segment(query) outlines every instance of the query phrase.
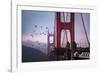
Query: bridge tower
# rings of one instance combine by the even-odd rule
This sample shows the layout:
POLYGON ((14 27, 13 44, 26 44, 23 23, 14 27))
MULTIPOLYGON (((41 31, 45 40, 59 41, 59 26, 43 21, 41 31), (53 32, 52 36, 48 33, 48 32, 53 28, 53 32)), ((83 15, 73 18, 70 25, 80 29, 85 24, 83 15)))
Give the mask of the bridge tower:
MULTIPOLYGON (((65 22, 67 21, 62 22, 61 19, 61 13, 63 12, 56 12, 56 17, 55 15, 56 19, 56 23, 55 26, 56 24, 55 29, 55 37, 56 35, 55 40, 55 48, 58 49, 62 49, 61 44, 61 31, 63 30, 67 31, 65 30, 69 30, 70 34, 70 38, 71 42, 70 45, 71 43, 71 51, 73 51, 72 46, 73 48, 73 44, 75 40, 75 36, 74 27, 74 13, 70 13, 70 22, 65 22)), ((72 60, 73 53, 71 53, 71 58, 72 60)))
POLYGON ((48 30, 48 36, 47 34, 48 42, 48 55, 49 57, 50 53, 54 48, 54 34, 49 32, 48 30), (50 42, 51 38, 50 40, 51 36, 53 38, 52 41, 53 42, 50 42))

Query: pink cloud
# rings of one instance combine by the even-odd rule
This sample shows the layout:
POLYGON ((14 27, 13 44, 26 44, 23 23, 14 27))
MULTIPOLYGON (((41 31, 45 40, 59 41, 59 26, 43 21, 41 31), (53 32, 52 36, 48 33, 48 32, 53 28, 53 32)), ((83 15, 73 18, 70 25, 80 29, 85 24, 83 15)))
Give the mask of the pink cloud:
POLYGON ((33 42, 37 42, 37 41, 41 43, 47 43, 47 35, 34 35, 33 37, 30 35, 23 35, 22 37, 22 41, 26 41, 25 42, 29 41, 33 42))

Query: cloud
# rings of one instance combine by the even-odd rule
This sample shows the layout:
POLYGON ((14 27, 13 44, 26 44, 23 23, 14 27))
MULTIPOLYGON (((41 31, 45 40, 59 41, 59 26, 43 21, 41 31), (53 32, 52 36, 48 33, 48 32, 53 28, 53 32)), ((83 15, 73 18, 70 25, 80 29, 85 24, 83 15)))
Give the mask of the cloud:
POLYGON ((26 35, 22 35, 22 41, 25 42, 29 42, 27 41, 34 42, 47 43, 47 35, 33 35, 33 36, 28 34, 26 35))

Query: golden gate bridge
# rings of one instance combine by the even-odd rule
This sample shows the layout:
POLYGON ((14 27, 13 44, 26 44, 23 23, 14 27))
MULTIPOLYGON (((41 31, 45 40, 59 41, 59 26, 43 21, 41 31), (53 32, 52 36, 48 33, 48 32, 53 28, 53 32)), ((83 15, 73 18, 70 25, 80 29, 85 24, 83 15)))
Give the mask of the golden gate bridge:
MULTIPOLYGON (((49 32, 49 28, 48 27, 44 27, 48 30, 47 37, 48 53, 48 60, 69 60, 84 59, 89 59, 90 57, 89 58, 90 52, 90 44, 86 29, 85 25, 85 21, 84 21, 82 13, 80 13, 82 22, 82 25, 84 29, 85 35, 87 42, 88 46, 86 47, 76 46, 80 43, 76 43, 75 40, 75 13, 71 12, 72 13, 68 12, 55 12, 54 27, 54 32, 50 33, 52 32, 49 32), (64 41, 66 41, 66 46, 67 47, 62 47, 63 44, 65 44, 64 41), (64 32, 63 37, 62 37, 61 37, 62 29, 64 32), (70 34, 70 37, 68 37, 68 32, 65 30, 68 30, 70 34), (51 36, 53 39, 53 40, 51 43, 50 40, 51 36), (70 43, 69 41, 68 39, 70 39, 70 43), (61 38, 62 38, 62 40, 61 42, 61 38), (66 36, 66 40, 65 39, 66 36)), ((43 32, 41 32, 40 35, 47 35, 43 32)), ((35 29, 36 28, 39 26, 35 25, 35 29)), ((41 29, 43 29, 43 26, 40 26, 41 29)), ((32 33, 31 36, 33 37, 32 33)), ((35 32, 37 31, 32 31, 35 32)), ((39 44, 40 46, 40 43, 39 44)))
POLYGON ((69 60, 82 59, 89 59, 90 47, 90 45, 86 30, 84 21, 82 13, 80 13, 82 21, 82 25, 84 29, 85 34, 88 45, 89 46, 85 48, 81 47, 77 47, 77 43, 75 41, 75 22, 74 24, 75 18, 75 13, 69 13, 68 15, 68 12, 55 12, 54 29, 54 33, 50 33, 48 29, 48 57, 49 59, 52 54, 56 57, 53 58, 56 60, 63 60, 61 59, 65 60, 69 60), (64 34, 63 39, 61 44, 61 34, 62 30, 64 30, 64 34), (65 40, 65 35, 67 40, 65 41, 67 42, 66 47, 62 47, 61 45, 63 45, 65 40), (65 30, 69 30, 70 34, 70 43, 68 40, 69 36, 68 38, 67 31, 65 30), (51 44, 50 40, 50 37, 53 37, 53 41, 51 44), (69 21, 67 21, 68 17, 69 14, 69 21), (63 22, 61 20, 62 18, 63 22))

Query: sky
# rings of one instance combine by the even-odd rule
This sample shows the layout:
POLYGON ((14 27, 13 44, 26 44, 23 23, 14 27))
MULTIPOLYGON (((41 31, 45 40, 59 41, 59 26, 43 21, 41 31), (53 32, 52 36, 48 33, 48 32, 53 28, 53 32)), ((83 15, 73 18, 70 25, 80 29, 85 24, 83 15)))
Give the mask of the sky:
MULTIPOLYGON (((47 52, 47 37, 48 29, 50 33, 53 33, 54 31, 54 25, 55 21, 54 23, 55 17, 55 12, 38 11, 26 10, 22 10, 22 44, 24 45, 38 49, 45 53, 47 52), (42 50, 41 48, 42 46, 42 50)), ((87 42, 85 34, 83 27, 82 21, 80 13, 75 13, 75 23, 74 21, 75 25, 75 41, 78 43, 85 43, 85 46, 89 46, 87 44, 87 42)), ((89 40, 90 38, 89 39, 90 35, 89 37, 90 33, 90 14, 88 13, 82 13, 83 15, 83 17, 87 33, 89 40)), ((61 36, 63 37, 63 31, 61 36)), ((69 33, 68 31, 68 36, 70 36, 69 33)), ((82 47, 82 44, 78 44, 81 45, 82 47)), ((51 41, 52 43, 52 38, 51 41)), ((61 39, 62 41, 62 38, 61 39)), ((70 42, 70 39, 69 40, 70 42)), ((66 45, 66 42, 65 43, 66 45)))

